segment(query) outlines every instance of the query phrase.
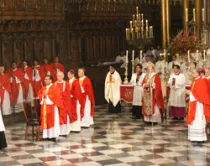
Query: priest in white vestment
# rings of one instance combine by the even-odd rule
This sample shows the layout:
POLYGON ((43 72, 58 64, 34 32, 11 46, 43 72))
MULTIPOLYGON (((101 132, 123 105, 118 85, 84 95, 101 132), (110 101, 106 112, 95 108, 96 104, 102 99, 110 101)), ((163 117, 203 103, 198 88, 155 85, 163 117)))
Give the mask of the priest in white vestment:
POLYGON ((206 125, 210 119, 210 92, 208 83, 207 79, 202 79, 200 76, 201 69, 196 69, 198 70, 193 70, 192 75, 194 79, 191 90, 186 90, 186 93, 190 96, 189 103, 189 108, 187 117, 188 131, 188 140, 193 141, 199 142, 200 143, 204 141, 207 141, 206 129, 206 125))
POLYGON ((137 117, 135 118, 138 119, 143 118, 142 111, 142 103, 143 91, 144 91, 143 89, 142 82, 146 74, 142 72, 142 66, 143 65, 140 64, 136 65, 136 73, 132 74, 131 81, 130 79, 130 84, 134 86, 133 99, 133 116, 137 117))
POLYGON ((142 66, 142 70, 145 74, 147 71, 148 64, 152 63, 152 59, 150 55, 146 55, 145 60, 145 62, 143 62, 142 66))
POLYGON ((109 104, 109 112, 112 113, 117 113, 121 112, 120 95, 120 86, 122 83, 122 82, 121 78, 119 74, 115 69, 113 66, 109 66, 109 72, 107 74, 105 81, 105 98, 109 104))
POLYGON ((169 79, 168 84, 170 88, 170 92, 169 101, 168 106, 169 104, 169 115, 171 118, 172 116, 174 120, 184 120, 184 119, 186 116, 186 107, 185 94, 185 90, 186 82, 185 77, 183 73, 180 73, 180 66, 178 65, 174 65, 173 68, 173 75, 172 73, 169 79))
POLYGON ((185 60, 181 65, 181 71, 184 75, 186 80, 186 85, 191 85, 192 81, 192 77, 191 74, 192 72, 195 68, 195 64, 193 62, 189 62, 188 58, 186 55, 185 60))

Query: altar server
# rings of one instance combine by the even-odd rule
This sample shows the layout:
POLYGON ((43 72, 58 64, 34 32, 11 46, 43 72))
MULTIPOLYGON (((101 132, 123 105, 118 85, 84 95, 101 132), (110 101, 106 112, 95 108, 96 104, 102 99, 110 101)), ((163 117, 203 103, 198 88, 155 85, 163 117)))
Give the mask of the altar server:
POLYGON ((106 100, 109 104, 109 112, 112 113, 117 113, 121 112, 120 95, 120 86, 122 83, 122 82, 121 78, 119 74, 115 69, 113 66, 109 66, 109 71, 106 76, 105 83, 105 98, 106 100))
POLYGON ((196 69, 198 70, 193 70, 192 75, 194 79, 191 90, 186 90, 186 92, 190 97, 189 104, 189 108, 187 117, 188 131, 188 140, 192 141, 196 141, 200 142, 207 141, 206 129, 206 125, 210 119, 210 93, 209 86, 207 80, 208 79, 202 79, 200 76, 201 69, 196 69))
POLYGON ((45 86, 39 91, 38 95, 41 102, 40 101, 41 107, 41 118, 40 116, 41 124, 41 128, 43 131, 43 138, 46 139, 46 138, 51 139, 56 142, 56 138, 59 137, 60 133, 60 128, 59 111, 64 109, 62 98, 61 98, 59 89, 54 85, 52 84, 53 80, 52 76, 46 76, 45 79, 45 86))
POLYGON ((143 118, 142 111, 142 105, 143 89, 142 82, 146 74, 142 72, 142 66, 143 65, 140 64, 136 65, 136 73, 133 74, 131 78, 130 84, 134 86, 133 99, 133 114, 136 118, 137 119, 143 118))
POLYGON ((184 119, 186 115, 186 109, 185 92, 186 80, 184 74, 182 73, 180 73, 180 66, 178 65, 174 65, 173 68, 173 75, 172 73, 169 79, 168 84, 170 86, 170 90, 169 103, 168 102, 169 108, 169 115, 171 118, 172 116, 174 120, 184 120, 184 119))
POLYGON ((10 115, 12 113, 11 110, 10 103, 11 87, 10 82, 10 78, 9 74, 3 72, 5 71, 4 66, 0 66, 0 96, 1 100, 0 105, 2 112, 3 115, 10 115))
MULTIPOLYGON (((4 123, 2 117, 2 112, 1 114, 2 111, 0 106, 0 149, 6 148, 7 147, 7 143, 4 131, 5 131, 5 128, 4 123)), ((1 102, 1 95, 0 97, 0 104, 1 102)))
POLYGON ((84 105, 84 109, 81 112, 81 119, 82 119, 81 123, 81 127, 89 127, 94 124, 93 118, 94 116, 94 111, 95 103, 94 94, 91 81, 90 80, 85 74, 85 70, 82 68, 81 67, 78 71, 79 80, 80 86, 82 93, 82 105, 84 105))
POLYGON ((78 79, 75 78, 75 71, 71 69, 68 73, 68 75, 69 81, 68 81, 70 88, 70 96, 71 102, 70 109, 72 114, 72 118, 70 126, 71 126, 71 131, 74 132, 80 132, 81 130, 81 121, 80 123, 81 118, 80 114, 83 106, 81 105, 82 103, 82 94, 80 86, 78 79))

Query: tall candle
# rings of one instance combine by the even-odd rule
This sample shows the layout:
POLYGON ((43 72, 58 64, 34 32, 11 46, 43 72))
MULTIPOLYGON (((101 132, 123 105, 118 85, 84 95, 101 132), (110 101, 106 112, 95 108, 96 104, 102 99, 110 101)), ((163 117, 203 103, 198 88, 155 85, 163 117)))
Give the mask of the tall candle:
POLYGON ((202 8, 202 20, 204 23, 205 19, 205 15, 204 8, 202 8))
POLYGON ((142 50, 140 50, 140 62, 142 65, 142 50))
POLYGON ((195 23, 195 8, 193 8, 193 20, 195 23))
POLYGON ((128 50, 126 50, 126 63, 128 63, 128 50))
POLYGON ((199 52, 200 51, 196 50, 196 61, 198 61, 199 57, 199 52))
POLYGON ((132 21, 130 21, 130 28, 132 31, 132 21))
POLYGON ((188 9, 187 7, 185 11, 186 13, 186 22, 188 22, 188 9))
POLYGON ((150 38, 153 38, 153 26, 150 26, 150 38))
POLYGON ((132 22, 134 27, 135 25, 135 15, 133 15, 133 21, 132 22))
POLYGON ((143 21, 144 19, 143 18, 143 14, 141 14, 142 18, 143 21))
POLYGON ((188 50, 188 62, 190 62, 190 50, 188 50))
POLYGON ((166 60, 166 49, 164 49, 164 60, 166 60))
POLYGON ((138 6, 136 6, 136 12, 138 15, 138 6))
POLYGON ((148 20, 146 20, 146 27, 148 27, 148 20))
POLYGON ((204 63, 206 60, 206 50, 204 50, 203 54, 204 52, 204 63))
POLYGON ((136 51, 132 50, 132 61, 134 61, 134 56, 135 52, 136 51))

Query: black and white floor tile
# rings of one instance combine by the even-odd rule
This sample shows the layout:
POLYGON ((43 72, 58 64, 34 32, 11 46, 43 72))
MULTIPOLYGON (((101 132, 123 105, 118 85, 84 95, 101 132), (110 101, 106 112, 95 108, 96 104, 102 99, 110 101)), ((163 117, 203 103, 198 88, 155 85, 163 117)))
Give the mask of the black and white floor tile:
POLYGON ((124 109, 124 112, 117 114, 109 114, 105 105, 96 108, 95 125, 88 129, 83 129, 81 133, 72 133, 66 138, 61 137, 56 143, 48 141, 33 141, 30 136, 26 141, 24 137, 25 131, 25 123, 14 126, 6 126, 7 129, 6 134, 8 144, 8 148, 0 151, 0 166, 72 166, 142 166, 203 166, 210 165, 210 143, 208 142, 200 146, 194 145, 187 140, 187 127, 184 121, 176 122, 168 120, 163 123, 156 126, 148 126, 143 123, 142 120, 136 120, 132 118, 129 108, 124 109))

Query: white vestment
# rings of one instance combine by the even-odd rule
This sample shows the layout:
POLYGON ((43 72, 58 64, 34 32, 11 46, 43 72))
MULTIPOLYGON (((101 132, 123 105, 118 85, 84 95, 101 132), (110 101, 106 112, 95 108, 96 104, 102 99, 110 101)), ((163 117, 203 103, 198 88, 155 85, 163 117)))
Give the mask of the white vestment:
POLYGON ((142 105, 143 89, 142 83, 144 78, 146 74, 144 73, 143 73, 140 75, 138 81, 137 78, 137 73, 134 73, 134 75, 133 73, 130 81, 130 84, 134 86, 133 99, 133 103, 131 103, 135 106, 140 106, 142 105))
POLYGON ((204 115, 204 111, 203 104, 196 99, 193 95, 191 91, 190 96, 190 101, 193 102, 191 101, 196 101, 196 105, 195 118, 190 126, 189 124, 188 127, 188 140, 193 141, 205 141, 207 140, 206 129, 206 119, 204 115))
MULTIPOLYGON (((57 106, 55 104, 54 109, 54 126, 51 128, 47 129, 43 129, 43 138, 54 138, 59 137, 60 133, 60 128, 59 115, 59 111, 57 106)), ((46 105, 53 105, 54 103, 50 100, 48 96, 47 96, 45 100, 46 100, 46 105)), ((53 85, 51 84, 47 86, 46 85, 46 89, 48 89, 53 85)), ((43 105, 44 103, 44 98, 43 98, 40 104, 43 105)))
MULTIPOLYGON (((76 108, 77 116, 77 120, 74 122, 70 124, 70 130, 74 132, 80 132, 81 130, 81 123, 80 125, 81 121, 80 118, 81 120, 80 114, 81 106, 78 100, 77 99, 76 108)), ((69 83, 72 84, 75 79, 76 78, 73 78, 69 80, 69 83)), ((70 97, 73 98, 73 96, 70 97)))
MULTIPOLYGON (((27 102, 32 102, 34 98, 33 89, 33 88, 30 82, 29 83, 29 87, 27 96, 26 101, 27 102)), ((29 78, 26 72, 25 71, 24 78, 29 81, 29 78)), ((26 68, 27 68, 27 67, 26 66, 26 68)))
POLYGON ((183 62, 181 65, 181 70, 184 75, 185 75, 186 83, 187 85, 191 85, 192 81, 191 74, 192 72, 195 68, 195 64, 192 62, 191 61, 188 65, 188 62, 183 62))
POLYGON ((118 72, 116 70, 112 75, 109 71, 107 74, 105 81, 105 98, 109 104, 109 101, 111 101, 114 107, 119 103, 120 99, 120 86, 122 83, 121 77, 120 76, 118 72), (112 77, 112 80, 110 80, 110 77, 112 77))
POLYGON ((185 95, 186 95, 185 92, 185 87, 186 83, 184 74, 180 73, 181 74, 173 74, 175 73, 171 74, 170 78, 169 79, 168 84, 170 87, 170 92, 169 101, 168 105, 170 106, 179 107, 184 107, 186 106, 185 95), (177 79, 176 80, 174 85, 172 85, 173 78, 177 79))
POLYGON ((202 60, 200 60, 197 65, 196 68, 206 68, 210 67, 210 60, 207 60, 204 64, 204 61, 202 60))
POLYGON ((125 68, 126 64, 126 56, 125 55, 121 56, 120 55, 116 57, 115 62, 123 62, 123 65, 122 63, 121 68, 125 68))
MULTIPOLYGON (((84 108, 84 116, 81 121, 81 127, 89 127, 94 124, 94 122, 93 117, 89 114, 91 114, 91 102, 88 96, 86 96, 86 100, 84 108)), ((83 80, 87 77, 85 76, 84 76, 78 80, 81 82, 83 82, 83 80)), ((81 89, 82 93, 85 93, 84 89, 81 85, 81 89)))
POLYGON ((1 107, 2 111, 2 114, 5 115, 10 115, 12 113, 10 103, 10 96, 8 92, 8 91, 5 90, 4 93, 4 99, 2 105, 2 109, 1 107))

